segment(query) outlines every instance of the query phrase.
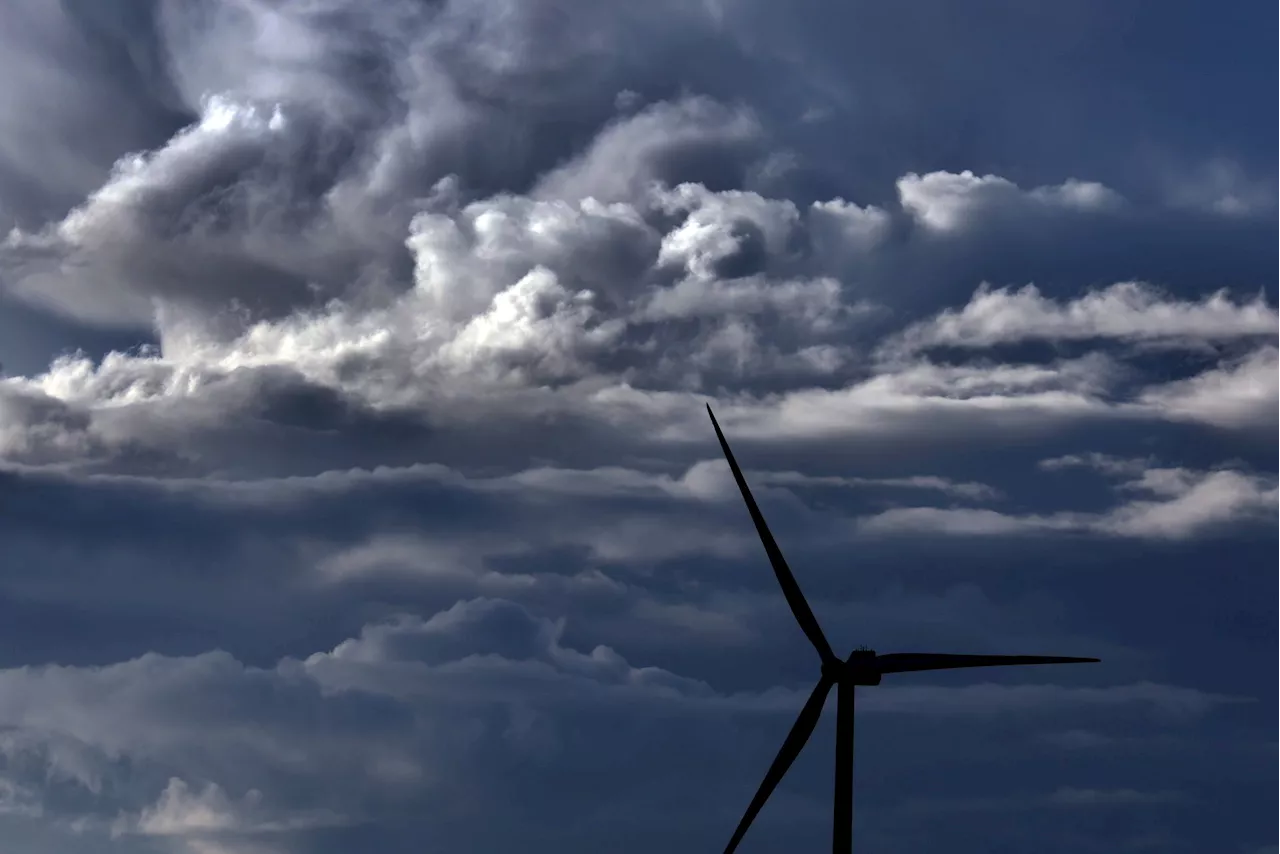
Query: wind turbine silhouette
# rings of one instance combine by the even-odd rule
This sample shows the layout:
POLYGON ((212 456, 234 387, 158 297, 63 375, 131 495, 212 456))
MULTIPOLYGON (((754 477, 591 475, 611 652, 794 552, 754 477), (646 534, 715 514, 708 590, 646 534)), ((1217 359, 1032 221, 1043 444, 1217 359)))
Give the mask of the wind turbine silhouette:
POLYGON ((852 851, 853 785, 853 748, 855 685, 878 686, 884 674, 972 667, 1100 662, 1094 658, 1047 656, 930 654, 926 653, 891 653, 882 655, 865 648, 856 649, 843 661, 835 655, 799 588, 754 499, 709 404, 707 410, 721 446, 792 613, 821 658, 821 676, 760 785, 724 852, 730 854, 737 848, 747 829, 803 748, 815 728, 831 687, 837 689, 835 786, 832 854, 848 854, 852 851))

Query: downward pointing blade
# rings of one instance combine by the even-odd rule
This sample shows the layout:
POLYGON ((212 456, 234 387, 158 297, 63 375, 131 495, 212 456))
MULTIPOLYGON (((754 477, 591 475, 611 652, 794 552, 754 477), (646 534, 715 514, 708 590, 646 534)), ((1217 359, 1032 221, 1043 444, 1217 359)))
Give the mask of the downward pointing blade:
POLYGON ((787 601, 796 619, 824 662, 832 662, 837 660, 770 531, 711 409, 708 403, 707 410, 724 454, 739 488, 787 601))
POLYGON ((817 724, 825 701, 833 683, 824 677, 819 681, 800 713, 747 809, 723 854, 732 854, 745 834, 751 823, 801 751, 817 724))
POLYGON ((1048 656, 931 654, 918 653, 897 653, 876 656, 876 665, 881 673, 889 673, 991 666, 1085 663, 1097 663, 1101 659, 1091 658, 1048 656))

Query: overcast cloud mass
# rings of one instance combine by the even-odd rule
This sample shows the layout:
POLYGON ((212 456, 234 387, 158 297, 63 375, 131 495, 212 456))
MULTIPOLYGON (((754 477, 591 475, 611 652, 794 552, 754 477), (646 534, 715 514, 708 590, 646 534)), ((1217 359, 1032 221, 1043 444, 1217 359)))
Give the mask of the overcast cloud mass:
MULTIPOLYGON (((1276 852, 1277 584, 1277 146, 1271 8, 1261 3, 1021 2, 398 0, 3 0, 0 14, 0 851, 29 854, 323 854, 327 852, 696 852, 721 850, 818 673, 811 650, 787 611, 705 417, 711 402, 801 583, 837 649, 1099 656, 1100 666, 901 676, 859 696, 856 848, 863 852, 1276 852)), ((821 850, 829 845, 832 725, 829 718, 743 842, 743 853, 821 850)))

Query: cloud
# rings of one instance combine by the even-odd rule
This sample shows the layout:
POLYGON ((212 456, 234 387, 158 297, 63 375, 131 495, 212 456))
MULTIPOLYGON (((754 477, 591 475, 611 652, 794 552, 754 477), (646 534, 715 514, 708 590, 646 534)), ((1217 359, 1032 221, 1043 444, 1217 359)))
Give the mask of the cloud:
POLYGON ((1276 205, 1275 181, 1249 175, 1236 163, 1220 157, 1209 160, 1197 173, 1183 174, 1171 179, 1170 198, 1175 204, 1206 210, 1225 217, 1245 217, 1263 215, 1274 212, 1276 205))
POLYGON ((118 162, 109 181, 59 223, 35 234, 16 230, 5 239, 4 249, 18 284, 17 294, 94 322, 148 325, 154 315, 153 299, 206 300, 217 306, 233 300, 258 301, 295 302, 302 297, 302 281, 288 279, 289 274, 318 276, 321 266, 307 270, 295 247, 293 264, 281 256, 282 244, 268 242, 271 234, 292 226, 284 221, 290 188, 254 177, 291 176, 298 173, 280 168, 282 159, 291 157, 288 122, 279 108, 262 109, 215 95, 207 100, 198 123, 182 131, 154 154, 129 156, 118 162))
POLYGON ((7 7, 0 44, 5 78, 11 82, 0 99, 0 225, 5 231, 17 221, 29 221, 68 207, 103 181, 113 161, 124 151, 142 147, 171 133, 181 118, 175 114, 167 87, 155 74, 161 64, 159 47, 144 27, 129 27, 132 9, 99 14, 90 5, 55 6, 22 0, 7 7))
POLYGON ((255 789, 249 790, 241 801, 235 802, 215 783, 210 783, 196 793, 183 779, 171 778, 155 804, 143 808, 134 821, 117 821, 113 827, 113 834, 133 832, 144 836, 187 837, 195 841, 207 836, 252 835, 320 827, 334 823, 334 817, 323 813, 317 815, 291 817, 284 820, 255 821, 251 814, 258 808, 263 794, 255 789))
POLYGON ((1119 460, 1097 455, 1090 457, 1070 456, 1043 461, 1042 466, 1051 472, 1073 465, 1091 465, 1107 473, 1128 476, 1117 488, 1122 492, 1150 497, 1129 498, 1100 513, 1061 512, 1049 514, 1011 514, 988 509, 921 507, 898 507, 861 520, 858 528, 868 534, 936 533, 969 536, 1025 535, 1034 533, 1091 534, 1164 540, 1178 540, 1204 535, 1239 524, 1262 521, 1273 516, 1277 501, 1276 479, 1229 469, 1209 471, 1155 467, 1137 460, 1119 460))
POLYGON ((757 117, 745 108, 725 105, 705 97, 687 97, 676 101, 653 104, 633 115, 620 117, 604 128, 583 153, 540 178, 534 193, 537 197, 575 202, 590 198, 605 202, 631 201, 643 197, 654 183, 676 183, 689 166, 721 173, 719 183, 742 184, 751 155, 761 156, 764 131, 757 117))
POLYGON ((1104 530, 1124 535, 1164 538, 1178 538, 1191 535, 1202 529, 1239 520, 1271 515, 1276 505, 1277 492, 1273 481, 1230 471, 1202 473, 1157 469, 1146 472, 1140 481, 1125 485, 1130 489, 1156 495, 1158 500, 1134 501, 1114 510, 1102 525, 1104 530))
MULTIPOLYGON (((646 425, 649 442, 706 434, 697 407, 707 398, 694 391, 663 392, 593 376, 592 362, 621 356, 607 347, 616 333, 607 320, 584 328, 571 318, 591 316, 590 303, 572 300, 544 274, 536 272, 496 299, 496 307, 433 349, 430 337, 397 340, 396 333, 365 317, 353 329, 341 315, 282 326, 257 326, 234 347, 194 341, 182 358, 165 355, 115 356, 96 366, 81 357, 62 359, 40 378, 6 380, 6 434, 15 454, 29 460, 76 442, 104 462, 121 457, 129 442, 172 456, 203 431, 255 430, 304 418, 373 426, 400 417, 408 430, 431 424, 441 440, 494 406, 520 424, 539 411, 546 417, 584 418, 608 431, 627 422, 646 425), (39 407, 64 408, 66 425, 57 431, 32 420, 39 407)), ((1011 429, 1039 429, 1079 419, 1112 418, 1126 409, 1103 396, 1114 372, 1108 360, 1091 357, 1052 365, 946 366, 920 362, 851 382, 840 389, 802 388, 771 399, 734 398, 720 405, 724 421, 742 436, 925 436, 995 424, 1011 429)), ((828 375, 830 363, 793 350, 794 362, 748 346, 748 360, 732 372, 750 382, 749 365, 764 363, 779 378, 828 375)), ((697 338, 684 340, 695 349, 680 360, 672 349, 647 370, 672 381, 697 384, 725 374, 696 368, 710 351, 697 338)))
POLYGON ((1057 210, 1090 212, 1101 211, 1123 204, 1119 196, 1099 183, 1071 179, 1059 185, 1038 187, 1024 192, 1014 183, 996 175, 977 176, 966 170, 958 174, 942 171, 919 175, 911 172, 896 181, 900 205, 920 224, 934 232, 949 233, 961 230, 972 218, 986 214, 1018 215, 1057 210))
POLYGON ((1260 293, 1252 302, 1236 303, 1222 290, 1195 301, 1172 300, 1147 284, 1125 281, 1063 303, 1044 298, 1033 284, 1017 290, 982 286, 961 311, 947 310, 928 321, 905 329, 896 345, 908 351, 937 346, 980 348, 1029 340, 1070 341, 1097 338, 1135 342, 1164 340, 1202 342, 1275 336, 1280 323, 1275 311, 1260 293))
POLYGON ((1264 427, 1275 423, 1279 402, 1277 377, 1280 366, 1277 348, 1263 347, 1244 357, 1192 377, 1151 387, 1141 396, 1144 403, 1174 419, 1196 422, 1229 429, 1264 427))
POLYGON ((17 784, 10 780, 0 778, 0 815, 16 815, 33 818, 39 818, 44 814, 40 802, 40 796, 37 790, 17 784))
MULTIPOLYGON (((453 394, 473 396, 482 382, 499 394, 542 383, 574 383, 614 376, 613 383, 677 384, 725 376, 744 383, 752 374, 824 377, 839 371, 847 357, 830 338, 843 332, 857 313, 832 278, 795 277, 781 282, 747 270, 726 280, 705 266, 725 261, 738 248, 699 248, 698 237, 737 221, 762 223, 769 237, 761 247, 763 262, 782 252, 795 223, 795 209, 736 193, 716 194, 684 185, 655 196, 677 219, 665 237, 653 229, 645 209, 623 203, 607 206, 589 199, 577 204, 502 196, 471 204, 452 214, 421 213, 412 221, 409 245, 415 257, 415 288, 386 304, 364 309, 342 304, 277 320, 259 320, 229 339, 214 324, 170 306, 159 314, 159 349, 134 355, 112 354, 98 366, 72 356, 56 363, 41 388, 92 405, 130 403, 133 410, 158 402, 200 399, 237 369, 247 376, 272 370, 297 374, 298 381, 336 390, 354 404, 380 409, 422 406, 421 394, 432 384, 445 384, 453 394), (672 264, 687 269, 664 287, 660 280, 663 267, 672 264), (715 354, 730 343, 736 358, 725 364, 715 354), (763 327, 772 330, 768 345, 758 339, 763 327)), ((555 397, 574 398, 573 389, 555 397)))
MULTIPOLYGON (((759 715, 776 722, 793 714, 806 691, 719 692, 707 684, 657 667, 635 666, 605 645, 582 653, 563 643, 564 624, 543 619, 506 600, 473 598, 425 619, 408 614, 370 625, 332 650, 255 669, 219 652, 184 658, 151 655, 101 668, 47 667, 0 670, 0 725, 27 738, 25 751, 46 758, 25 768, 34 779, 57 767, 49 750, 62 741, 75 746, 105 783, 80 792, 78 818, 110 825, 116 835, 143 835, 214 844, 269 842, 301 830, 369 820, 372 810, 433 812, 483 785, 496 786, 515 797, 537 782, 520 776, 502 783, 500 770, 472 765, 497 750, 536 764, 544 776, 611 767, 632 749, 611 737, 611 731, 633 728, 655 714, 703 760, 718 763, 733 742, 725 727, 755 729, 759 715), (320 774, 325 786, 306 783, 320 774), (248 781, 270 785, 270 794, 248 781)), ((1192 721, 1235 699, 1182 688, 1142 683, 1101 688, 1072 688, 1050 685, 887 688, 866 697, 869 715, 986 716, 1060 715, 1069 707, 1136 707, 1169 722, 1192 721)), ((595 809, 613 796, 584 789, 580 808, 595 809)))
POLYGON ((986 509, 954 509, 930 507, 905 507, 888 510, 862 521, 859 528, 868 534, 910 534, 927 532, 955 535, 1011 535, 1039 529, 1059 530, 1068 527, 1069 522, 1052 519, 1021 518, 986 509))
MULTIPOLYGON (((566 138, 564 124, 583 121, 573 110, 616 94, 605 78, 586 88, 565 85, 573 71, 625 37, 610 14, 565 16, 550 3, 505 22, 462 4, 451 4, 439 13, 394 0, 356 13, 341 2, 314 9, 298 3, 275 9, 250 3, 201 10, 166 8, 155 21, 172 86, 194 122, 147 151, 120 152, 111 177, 59 223, 9 235, 3 262, 16 294, 85 321, 146 328, 153 320, 155 299, 212 315, 233 304, 251 317, 275 317, 364 289, 398 289, 406 267, 405 228, 438 183, 454 174, 493 193, 514 164, 525 174, 547 169, 588 141, 606 114, 596 109, 590 123, 566 138), (569 19, 586 41, 549 45, 568 36, 569 19), (477 148, 477 139, 509 140, 477 148), (529 37, 544 41, 531 51, 529 37)), ((699 179, 754 133, 749 114, 697 97, 654 106, 599 135, 600 157, 615 158, 630 150, 628 168, 609 173, 643 190, 649 180, 699 179)), ((648 25, 649 46, 658 49, 672 32, 648 25)), ((673 10, 676 19, 703 26, 698 11, 673 10)), ((591 186, 589 161, 575 168, 580 186, 591 186)), ((653 9, 631 17, 641 25, 658 11, 653 9)))
POLYGON ((947 432, 975 435, 995 429, 1034 432, 1070 422, 1125 417, 1125 403, 1113 403, 1106 395, 1115 375, 1115 364, 1104 356, 1092 355, 1079 359, 1063 359, 1047 365, 1017 364, 951 365, 920 361, 887 367, 838 389, 810 388, 793 390, 772 401, 732 401, 719 406, 720 417, 737 436, 781 439, 893 436, 899 440, 942 435, 947 432))

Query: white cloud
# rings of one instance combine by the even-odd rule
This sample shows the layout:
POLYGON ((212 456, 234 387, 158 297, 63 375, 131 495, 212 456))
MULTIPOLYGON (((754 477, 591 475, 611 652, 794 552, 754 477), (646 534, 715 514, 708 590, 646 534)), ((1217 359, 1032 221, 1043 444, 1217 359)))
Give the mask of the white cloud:
POLYGON ((1079 419, 1127 417, 1128 409, 1124 403, 1111 403, 1106 394, 1115 373, 1115 365, 1103 356, 1092 356, 1044 365, 941 365, 922 361, 887 367, 869 377, 837 389, 797 389, 767 401, 733 400, 718 405, 717 415, 735 435, 754 438, 825 438, 867 436, 893 436, 904 439, 953 431, 977 432, 995 427, 1007 430, 1036 430, 1079 419))
POLYGON ((888 236, 892 219, 887 211, 872 205, 860 206, 840 198, 814 202, 810 210, 809 219, 818 250, 839 257, 851 254, 869 252, 881 244, 888 236))
POLYGON ((941 171, 924 174, 909 173, 898 180, 897 187, 900 204, 913 218, 932 231, 943 233, 956 232, 972 224, 976 218, 992 212, 1016 212, 1060 209, 1087 212, 1103 210, 1123 203, 1118 195, 1101 184, 1070 179, 1061 185, 1037 187, 1026 192, 1012 182, 995 175, 978 176, 967 170, 957 174, 941 171))
POLYGON ((945 310, 929 320, 909 327, 890 346, 896 350, 910 351, 940 345, 976 348, 1033 340, 1064 341, 1098 338, 1127 341, 1180 340, 1201 342, 1276 335, 1280 325, 1276 311, 1261 294, 1250 302, 1236 302, 1223 290, 1195 300, 1176 300, 1145 283, 1125 281, 1063 302, 1045 298, 1034 284, 1018 289, 980 287, 962 310, 945 310))
POLYGON ((1140 400, 1169 419, 1197 422, 1224 428, 1242 428, 1274 425, 1280 404, 1280 352, 1273 346, 1260 348, 1242 359, 1210 369, 1189 378, 1150 387, 1143 392, 1140 400))
POLYGON ((1017 516, 986 509, 922 507, 901 507, 887 510, 859 521, 859 530, 869 534, 894 534, 935 533, 947 535, 1007 536, 1027 533, 1032 531, 1065 530, 1072 527, 1070 520, 1051 517, 1017 516))
POLYGON ((1208 472, 1189 472, 1181 469, 1167 470, 1148 470, 1140 481, 1126 484, 1126 488, 1155 495, 1155 500, 1137 500, 1118 507, 1097 523, 1100 530, 1127 536, 1176 539, 1192 536, 1204 530, 1236 521, 1274 517, 1277 504, 1277 491, 1274 480, 1227 470, 1208 472))

